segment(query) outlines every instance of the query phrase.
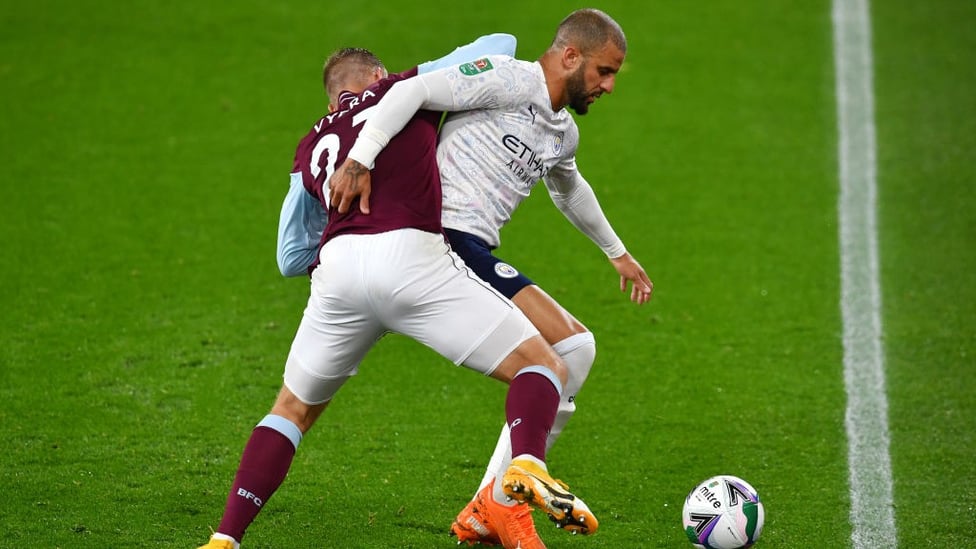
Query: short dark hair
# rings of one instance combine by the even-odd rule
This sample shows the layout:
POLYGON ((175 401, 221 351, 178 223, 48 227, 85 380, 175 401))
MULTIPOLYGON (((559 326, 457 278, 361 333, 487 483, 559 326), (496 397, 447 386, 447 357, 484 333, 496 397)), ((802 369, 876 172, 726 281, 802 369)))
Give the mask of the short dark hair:
POLYGON ((385 70, 384 65, 377 56, 367 49, 348 47, 337 50, 329 56, 323 67, 323 84, 327 94, 331 99, 336 94, 342 91, 342 87, 348 85, 350 80, 365 78, 377 68, 385 70))
POLYGON ((593 51, 601 48, 609 41, 626 54, 627 43, 624 33, 620 26, 614 19, 604 12, 597 9, 587 8, 572 12, 560 23, 550 48, 560 48, 573 45, 580 49, 582 54, 586 55, 593 51))

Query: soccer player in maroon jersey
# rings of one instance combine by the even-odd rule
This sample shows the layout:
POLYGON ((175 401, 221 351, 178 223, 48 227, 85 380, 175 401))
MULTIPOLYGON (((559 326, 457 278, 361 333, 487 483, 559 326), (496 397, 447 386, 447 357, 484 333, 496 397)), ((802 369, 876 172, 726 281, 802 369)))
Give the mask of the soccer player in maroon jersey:
MULTIPOLYGON (((449 248, 442 230, 440 181, 435 156, 440 112, 419 111, 371 166, 371 187, 362 208, 355 201, 342 212, 329 206, 329 182, 337 166, 341 166, 372 109, 393 84, 416 74, 417 68, 391 76, 372 52, 349 47, 335 53, 326 64, 324 75, 330 113, 319 120, 297 146, 293 174, 300 174, 302 184, 329 212, 318 255, 319 265, 311 272, 311 294, 284 368, 284 383, 269 414, 254 428, 244 450, 219 526, 205 547, 212 549, 237 549, 248 527, 285 478, 302 437, 309 430, 343 384, 355 374, 369 349, 387 332, 402 333, 434 349, 446 359, 509 384, 505 407, 514 458, 504 480, 513 497, 544 510, 556 524, 572 532, 592 533, 599 525, 585 503, 549 475, 545 463, 546 441, 567 375, 566 366, 515 304, 475 276, 449 248)), ((353 186, 365 167, 342 174, 353 186)))
MULTIPOLYGON (((501 242, 501 231, 536 184, 543 183, 555 205, 571 223, 603 251, 618 274, 622 292, 631 284, 631 300, 640 305, 648 301, 654 288, 646 272, 630 254, 604 214, 594 192, 576 164, 580 132, 569 109, 583 116, 600 95, 612 93, 626 54, 626 38, 620 25, 603 11, 583 8, 570 13, 559 25, 550 47, 533 63, 498 54, 439 71, 433 71, 397 84, 383 99, 363 129, 347 161, 368 165, 418 108, 449 111, 440 130, 437 158, 442 182, 442 222, 453 249, 477 275, 512 300, 529 317, 566 364, 569 375, 547 443, 550 447, 576 410, 576 396, 594 363, 596 347, 593 333, 524 274, 494 255, 501 242)), ((515 531, 523 548, 542 546, 525 506, 511 505, 503 480, 511 458, 508 429, 504 426, 479 489, 455 520, 451 530, 460 542, 494 543, 515 531)), ((359 192, 348 189, 342 177, 332 179, 332 200, 341 212, 359 192)), ((364 177, 357 184, 365 195, 369 181, 364 177)))

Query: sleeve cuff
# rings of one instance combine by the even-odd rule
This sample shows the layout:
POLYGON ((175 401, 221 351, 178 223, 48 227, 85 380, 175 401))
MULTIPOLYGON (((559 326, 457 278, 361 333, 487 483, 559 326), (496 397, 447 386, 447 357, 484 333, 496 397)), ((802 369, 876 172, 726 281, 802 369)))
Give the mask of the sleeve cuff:
POLYGON ((375 160, 378 155, 389 141, 388 137, 380 131, 364 128, 347 156, 365 166, 369 169, 373 169, 375 160))
POLYGON ((627 253, 627 251, 622 241, 618 240, 618 241, 610 245, 603 248, 603 250, 606 254, 609 259, 616 259, 622 256, 627 253))

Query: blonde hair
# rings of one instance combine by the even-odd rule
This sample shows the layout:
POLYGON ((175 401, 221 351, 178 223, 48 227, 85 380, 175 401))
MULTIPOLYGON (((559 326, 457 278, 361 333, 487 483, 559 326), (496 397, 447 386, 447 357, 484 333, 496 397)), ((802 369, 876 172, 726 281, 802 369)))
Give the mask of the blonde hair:
POLYGON ((330 55, 323 66, 323 84, 328 97, 333 98, 347 86, 365 83, 377 68, 386 71, 383 64, 375 54, 363 48, 342 48, 330 55))

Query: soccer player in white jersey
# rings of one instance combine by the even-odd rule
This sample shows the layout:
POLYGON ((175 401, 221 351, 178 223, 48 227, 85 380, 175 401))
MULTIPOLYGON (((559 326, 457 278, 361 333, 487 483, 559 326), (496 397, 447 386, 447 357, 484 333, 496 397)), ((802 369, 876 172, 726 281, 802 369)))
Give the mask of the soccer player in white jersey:
MULTIPOLYGON (((579 172, 574 158, 580 135, 567 106, 581 116, 600 95, 612 92, 627 49, 623 30, 610 16, 598 10, 584 9, 573 12, 560 23, 550 48, 534 63, 503 56, 487 56, 474 62, 433 72, 397 84, 377 107, 377 111, 364 128, 346 163, 370 166, 376 155, 418 109, 451 111, 442 129, 437 156, 443 184, 443 225, 453 248, 475 272, 519 306, 568 365, 569 377, 546 446, 550 447, 575 410, 575 397, 595 360, 595 341, 588 329, 529 279, 491 253, 500 243, 499 232, 536 183, 543 180, 555 204, 570 221, 604 251, 620 278, 620 288, 638 305, 650 299, 653 286, 642 266, 630 255, 605 216, 590 185, 579 172)), ((506 424, 475 497, 458 516, 451 528, 460 541, 528 548, 544 548, 527 507, 512 505, 509 487, 497 482, 512 460, 506 424)), ((369 180, 333 181, 332 202, 342 212, 356 196, 368 196, 369 180)), ((360 207, 368 208, 368 200, 360 200, 360 207)))
MULTIPOLYGON (((505 404, 506 419, 512 427, 510 441, 517 455, 503 477, 513 494, 544 510, 562 527, 581 534, 595 531, 598 523, 585 504, 549 475, 545 460, 546 438, 557 413, 561 390, 567 379, 566 366, 516 305, 472 274, 449 247, 443 235, 441 186, 436 161, 437 132, 441 112, 417 111, 372 165, 375 177, 370 195, 375 209, 346 207, 341 212, 329 206, 329 182, 336 177, 353 182, 367 170, 354 164, 339 168, 378 101, 398 82, 417 76, 418 68, 391 75, 371 51, 346 47, 331 56, 323 72, 330 106, 298 143, 291 174, 328 213, 317 256, 321 264, 311 273, 310 296, 285 364, 283 385, 270 412, 256 425, 247 441, 218 526, 204 549, 237 549, 247 529, 285 479, 301 441, 347 380, 356 373, 366 354, 386 332, 401 333, 425 344, 452 362, 509 384, 505 404)), ((290 546, 319 545, 305 541, 292 542, 290 546)))

